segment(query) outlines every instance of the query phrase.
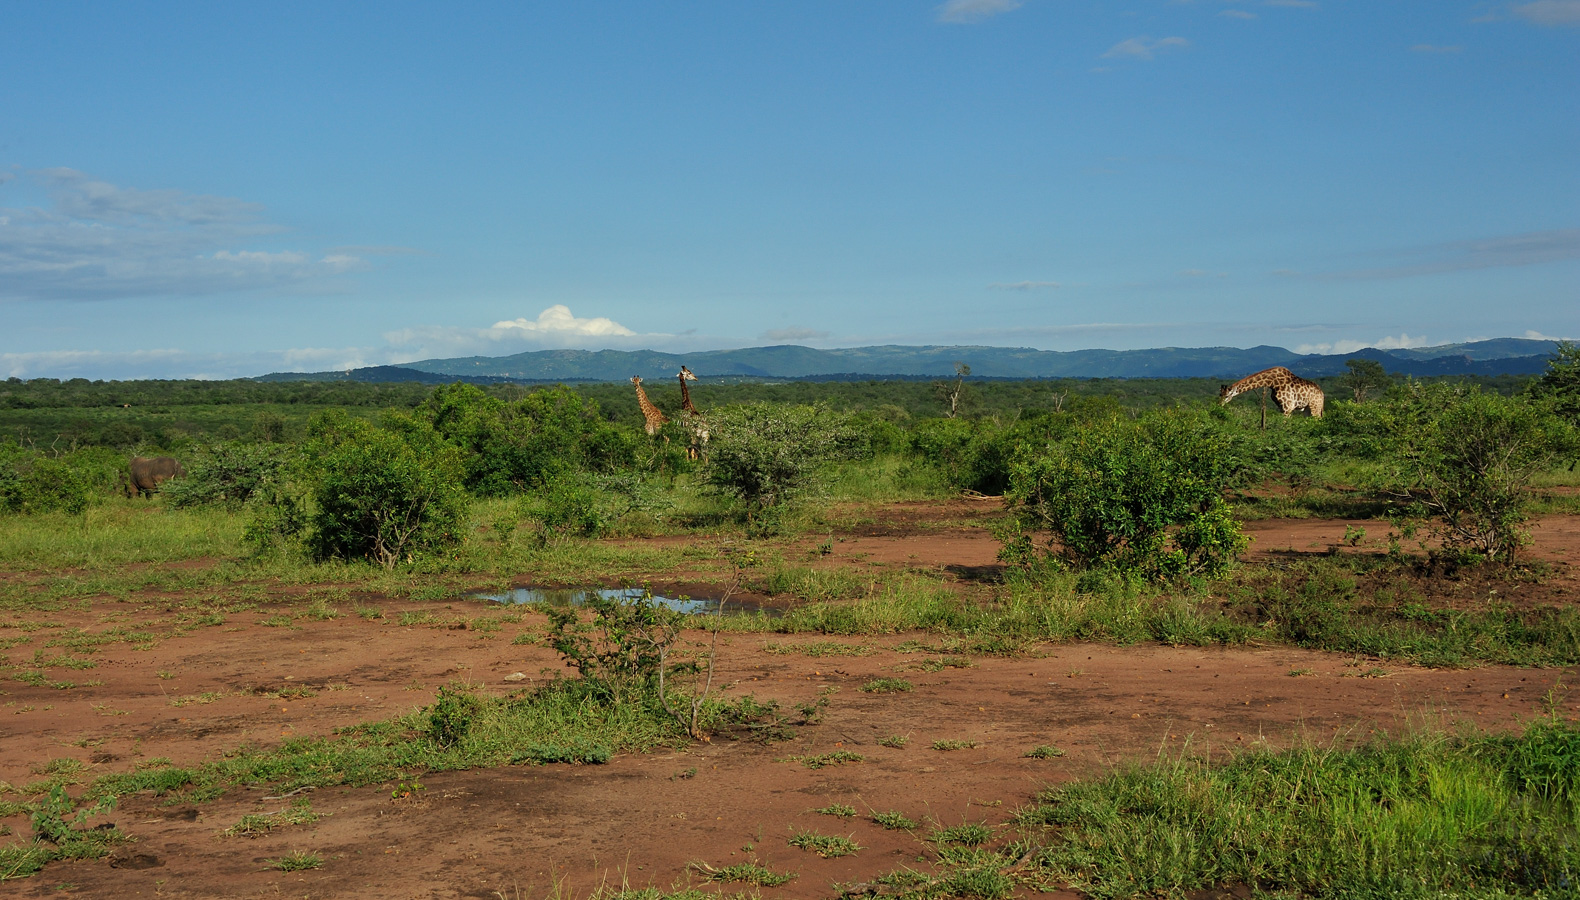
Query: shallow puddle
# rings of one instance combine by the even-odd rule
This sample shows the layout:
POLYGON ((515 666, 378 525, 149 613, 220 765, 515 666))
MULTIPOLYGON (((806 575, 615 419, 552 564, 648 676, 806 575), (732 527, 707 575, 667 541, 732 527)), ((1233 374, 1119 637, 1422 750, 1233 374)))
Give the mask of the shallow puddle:
MULTIPOLYGON (((546 588, 529 587, 511 589, 503 592, 473 594, 472 598, 511 604, 539 604, 553 606, 582 606, 597 598, 631 601, 646 599, 656 604, 681 613, 705 615, 719 611, 720 599, 685 595, 667 596, 655 593, 650 594, 643 588, 546 588)), ((752 600, 732 598, 725 603, 723 613, 762 613, 772 616, 780 615, 783 611, 766 606, 752 600)))

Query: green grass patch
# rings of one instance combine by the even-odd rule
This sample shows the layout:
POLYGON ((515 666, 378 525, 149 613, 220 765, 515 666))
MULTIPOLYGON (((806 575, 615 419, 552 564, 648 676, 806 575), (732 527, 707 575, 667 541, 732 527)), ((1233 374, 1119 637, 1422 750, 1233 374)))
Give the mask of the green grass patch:
POLYGON ((282 857, 266 860, 265 864, 270 868, 285 872, 293 872, 320 868, 324 862, 323 858, 317 853, 305 851, 295 851, 282 857))
POLYGON ((909 742, 909 735, 889 735, 879 739, 877 743, 881 746, 898 749, 903 747, 909 742))
POLYGON ((823 858, 834 858, 852 855, 862 849, 853 839, 835 835, 825 835, 811 830, 794 830, 788 842, 791 846, 814 853, 823 858))
POLYGON ((827 767, 859 762, 865 760, 863 755, 849 751, 838 750, 827 753, 811 756, 794 756, 787 758, 791 761, 799 762, 809 769, 819 769, 827 767))
POLYGON ((860 690, 867 693, 886 693, 909 692, 914 691, 914 685, 908 680, 897 678, 876 678, 861 685, 860 690))
POLYGON ((829 641, 817 641, 819 642, 796 643, 765 642, 764 651, 775 654, 799 654, 814 658, 820 658, 834 656, 865 656, 875 652, 875 648, 868 645, 858 645, 829 641))
POLYGON ((798 873, 790 872, 776 872, 756 863, 742 863, 721 868, 714 868, 705 864, 696 863, 692 866, 706 881, 722 883, 746 883, 766 887, 774 887, 782 885, 796 878, 798 873))
POLYGON ((1580 726, 1544 718, 1517 735, 1414 734, 1355 747, 1307 745, 1288 750, 1252 749, 1217 765, 1199 757, 1179 756, 1128 768, 1100 780, 1047 790, 1040 805, 1020 811, 1020 823, 1059 825, 1055 840, 1034 859, 1043 877, 1097 897, 1175 895, 1220 884, 1253 884, 1265 891, 1317 897, 1489 897, 1544 892, 1548 896, 1568 895, 1580 881, 1580 726))
POLYGON ((226 829, 221 833, 227 836, 255 836, 265 834, 278 828, 294 825, 308 824, 318 820, 321 816, 312 810, 310 800, 305 797, 293 802, 288 808, 272 813, 245 815, 236 823, 226 829))
POLYGON ((854 818, 857 814, 857 810, 853 806, 846 804, 830 804, 830 805, 820 808, 814 810, 814 812, 839 818, 854 818))
POLYGON ((1048 759, 1062 757, 1066 755, 1066 751, 1062 749, 1049 745, 1038 745, 1022 755, 1026 758, 1041 759, 1048 759))
POLYGON ((938 751, 954 751, 977 748, 982 745, 978 741, 973 741, 954 739, 940 739, 932 742, 931 749, 938 751))
POLYGON ((978 847, 991 841, 994 835, 992 828, 982 823, 961 823, 963 824, 935 829, 929 838, 939 844, 954 844, 970 847, 978 847))
POLYGON ((918 827, 918 823, 898 811, 888 811, 884 812, 876 812, 871 815, 871 821, 887 830, 913 830, 918 827))

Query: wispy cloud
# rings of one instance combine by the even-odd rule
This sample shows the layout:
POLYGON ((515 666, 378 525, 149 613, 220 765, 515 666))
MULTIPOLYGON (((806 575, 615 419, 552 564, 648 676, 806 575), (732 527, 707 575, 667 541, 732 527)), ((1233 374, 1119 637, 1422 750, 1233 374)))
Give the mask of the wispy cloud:
POLYGON ((937 8, 937 21, 953 24, 972 24, 1019 8, 1023 4, 1018 0, 949 0, 937 8))
POLYGON ((144 190, 116 186, 71 169, 57 168, 29 173, 30 179, 48 198, 47 206, 0 206, 0 300, 98 300, 157 295, 203 295, 322 282, 365 265, 361 256, 344 250, 328 253, 278 247, 282 227, 263 221, 261 206, 237 199, 172 190, 144 190))
POLYGON ((833 336, 827 331, 796 327, 785 327, 787 328, 770 329, 761 333, 760 339, 777 342, 811 340, 821 340, 833 336))
POLYGON ((988 289, 1025 292, 1029 291, 1058 289, 1062 287, 1061 283, 1052 281, 1022 281, 1009 283, 992 283, 988 285, 988 289))
POLYGON ((1429 339, 1421 336, 1412 337, 1402 332, 1398 337, 1387 336, 1373 341, 1349 340, 1340 340, 1331 342, 1302 344, 1294 348, 1295 353, 1306 354, 1348 354, 1362 349, 1373 348, 1381 350, 1408 349, 1431 346, 1429 339))
POLYGON ((676 336, 663 333, 640 333, 606 317, 576 317, 566 305, 556 304, 545 309, 536 317, 500 321, 486 328, 432 325, 411 327, 386 332, 383 336, 391 348, 392 358, 406 360, 484 354, 510 353, 536 349, 609 347, 631 349, 668 341, 676 336))
POLYGON ((1496 237, 1478 240, 1448 242, 1395 252, 1400 259, 1398 264, 1335 272, 1314 276, 1324 280, 1351 280, 1388 279, 1492 268, 1525 266, 1580 259, 1580 228, 1570 228, 1496 237))
POLYGON ((1461 45, 1445 45, 1417 44, 1410 47, 1411 52, 1431 54, 1454 54, 1462 52, 1463 48, 1461 45))
POLYGON ((1538 25, 1553 27, 1580 26, 1580 0, 1535 0, 1535 2, 1516 4, 1509 10, 1517 17, 1538 25))
POLYGON ((1155 40, 1148 36, 1143 35, 1120 42, 1112 47, 1101 56, 1106 59, 1131 59, 1152 60, 1157 53, 1175 49, 1182 49, 1189 46, 1189 41, 1182 37, 1167 37, 1155 40))

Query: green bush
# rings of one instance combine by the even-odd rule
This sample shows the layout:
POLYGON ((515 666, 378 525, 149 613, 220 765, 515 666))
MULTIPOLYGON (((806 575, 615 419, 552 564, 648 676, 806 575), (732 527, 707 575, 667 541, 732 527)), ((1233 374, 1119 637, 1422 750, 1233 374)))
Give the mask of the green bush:
POLYGON ((1007 496, 1016 511, 1017 532, 1006 535, 1006 555, 1030 562, 1032 532, 1052 534, 1048 551, 1074 567, 1088 569, 1111 568, 1152 578, 1218 575, 1248 543, 1220 496, 1240 468, 1229 438, 1205 416, 1169 410, 1136 422, 1113 418, 1080 424, 1063 443, 1027 447, 1015 460, 1007 496))
POLYGON ((278 479, 286 461, 286 456, 276 444, 223 442, 208 447, 186 466, 186 475, 162 486, 161 492, 173 506, 182 507, 219 503, 238 505, 246 502, 266 486, 278 479))
POLYGON ((490 396, 474 385, 458 383, 439 387, 417 410, 417 415, 460 452, 467 488, 482 496, 500 496, 520 492, 548 480, 579 471, 606 472, 629 466, 635 461, 637 444, 635 434, 605 422, 595 401, 588 400, 562 386, 537 390, 518 400, 509 402, 490 396))
POLYGON ((569 535, 591 537, 601 534, 609 524, 600 508, 598 491, 574 477, 563 477, 549 481, 530 493, 522 506, 523 518, 538 524, 544 537, 569 535))
POLYGON ((57 511, 80 514, 88 505, 90 494, 90 480, 87 473, 64 458, 53 458, 34 451, 26 450, 11 442, 0 443, 0 512, 23 513, 37 513, 57 511))
POLYGON ((370 559, 388 568, 419 553, 452 546, 460 542, 466 506, 460 465, 452 448, 446 447, 421 419, 391 415, 385 427, 374 426, 333 410, 313 419, 305 465, 313 509, 308 514, 308 547, 316 559, 370 559))
POLYGON ((824 407, 758 403, 721 409, 709 414, 711 438, 703 474, 707 487, 715 493, 731 497, 747 506, 750 514, 774 507, 811 490, 825 465, 837 459, 855 457, 865 450, 846 416, 824 407))
POLYGON ((1410 424, 1399 436, 1398 459, 1384 487, 1433 520, 1432 528, 1447 550, 1508 562, 1529 539, 1520 526, 1525 521, 1531 477, 1551 466, 1574 445, 1574 432, 1540 404, 1451 385, 1410 383, 1393 403, 1402 410, 1395 417, 1410 424))

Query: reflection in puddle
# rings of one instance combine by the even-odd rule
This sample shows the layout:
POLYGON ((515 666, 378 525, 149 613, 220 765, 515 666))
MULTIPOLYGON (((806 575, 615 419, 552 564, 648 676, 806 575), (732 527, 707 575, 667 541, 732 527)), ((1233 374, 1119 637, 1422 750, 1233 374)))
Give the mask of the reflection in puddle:
MULTIPOLYGON (((504 592, 473 594, 473 598, 511 604, 540 604, 552 606, 585 606, 593 597, 629 601, 642 599, 648 596, 643 588, 532 588, 513 588, 504 592)), ((720 601, 716 598, 695 598, 683 595, 673 597, 653 593, 650 598, 653 603, 685 614, 706 614, 718 611, 720 601)), ((777 610, 765 609, 756 602, 730 599, 725 606, 724 613, 761 612, 776 616, 777 610)))

